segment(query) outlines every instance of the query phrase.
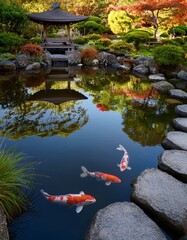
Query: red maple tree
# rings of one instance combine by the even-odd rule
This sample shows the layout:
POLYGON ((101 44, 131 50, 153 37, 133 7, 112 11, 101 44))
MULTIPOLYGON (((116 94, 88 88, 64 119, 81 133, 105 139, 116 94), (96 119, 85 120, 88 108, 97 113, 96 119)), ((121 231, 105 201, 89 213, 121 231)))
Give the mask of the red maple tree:
POLYGON ((185 23, 187 20, 187 1, 185 0, 141 0, 130 6, 126 6, 110 7, 110 9, 118 11, 119 10, 123 10, 128 11, 134 13, 143 19, 151 23, 154 27, 154 37, 156 40, 159 26, 162 25, 170 23, 170 24, 174 24, 185 23))

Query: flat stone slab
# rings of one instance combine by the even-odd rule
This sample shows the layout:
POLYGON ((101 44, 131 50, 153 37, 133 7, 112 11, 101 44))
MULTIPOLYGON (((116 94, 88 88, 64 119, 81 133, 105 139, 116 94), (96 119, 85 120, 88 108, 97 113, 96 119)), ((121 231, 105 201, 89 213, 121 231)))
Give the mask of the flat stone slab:
POLYGON ((148 76, 148 79, 152 81, 165 81, 166 79, 164 75, 162 74, 152 74, 148 76))
POLYGON ((187 118, 176 118, 174 119, 173 120, 173 125, 175 129, 180 131, 187 132, 187 118))
POLYGON ((159 156, 158 167, 158 168, 172 175, 182 181, 186 183, 187 183, 187 151, 179 150, 166 150, 159 156))
POLYGON ((179 105, 175 107, 175 111, 178 116, 183 117, 187 117, 187 104, 181 104, 183 105, 179 105))
POLYGON ((170 92, 169 93, 171 97, 182 99, 187 99, 187 93, 185 91, 178 89, 172 89, 168 91, 170 92))
POLYGON ((186 133, 179 131, 172 131, 168 133, 167 133, 166 137, 164 139, 161 144, 162 144, 162 146, 166 149, 172 149, 183 150, 187 151, 187 133, 186 133))
POLYGON ((166 238, 156 224, 156 223, 151 220, 136 204, 127 202, 118 202, 110 205, 98 211, 95 216, 88 231, 88 233, 85 238, 85 240, 151 240, 166 240, 166 238))
POLYGON ((153 86, 156 90, 162 93, 166 93, 170 90, 175 88, 172 84, 166 81, 161 81, 154 83, 153 86))
POLYGON ((132 200, 140 206, 151 213, 155 215, 155 217, 163 223, 163 227, 166 226, 170 227, 174 231, 181 235, 187 234, 187 184, 181 182, 170 175, 158 169, 146 169, 143 173, 139 175, 136 181, 133 185, 132 192, 132 200))
POLYGON ((50 57, 51 61, 68 61, 68 59, 66 55, 62 54, 50 54, 50 57))

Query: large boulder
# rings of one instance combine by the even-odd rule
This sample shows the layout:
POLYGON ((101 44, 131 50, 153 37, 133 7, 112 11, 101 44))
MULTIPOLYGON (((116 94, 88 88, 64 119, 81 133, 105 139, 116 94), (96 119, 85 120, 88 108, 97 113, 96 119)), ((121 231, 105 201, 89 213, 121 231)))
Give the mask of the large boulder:
POLYGON ((157 219, 163 223, 163 227, 167 226, 174 231, 180 235, 187 234, 187 185, 176 179, 170 175, 164 172, 157 169, 148 169, 141 173, 138 177, 136 181, 134 182, 132 192, 132 200, 144 209, 148 211, 154 215, 156 219, 157 219))
POLYGON ((179 150, 183 150, 187 151, 187 133, 186 133, 179 131, 172 131, 168 133, 167 133, 166 137, 164 139, 161 144, 162 144, 163 147, 168 150, 173 149, 179 150))
POLYGON ((183 80, 187 80, 187 72, 183 70, 181 70, 177 75, 177 77, 183 80))
POLYGON ((151 74, 155 74, 158 73, 158 65, 157 65, 153 56, 142 56, 135 59, 135 65, 141 65, 141 64, 148 68, 148 70, 151 74))
POLYGON ((22 55, 18 55, 15 61, 16 68, 26 68, 30 63, 30 61, 29 56, 28 56, 25 54, 20 54, 22 55))
POLYGON ((119 61, 118 63, 117 57, 113 54, 112 54, 105 52, 100 52, 98 55, 99 64, 101 65, 110 66, 116 65, 120 66, 119 61))
POLYGON ((133 72, 143 75, 145 75, 149 73, 149 68, 144 64, 140 64, 138 65, 133 67, 133 72))
POLYGON ((113 204, 109 205, 103 209, 99 210, 96 214, 93 220, 86 236, 84 240, 151 240, 165 240, 166 238, 161 231, 157 225, 142 211, 138 206, 133 203, 125 202, 118 202, 113 204))
POLYGON ((9 240, 9 236, 8 231, 6 218, 4 213, 2 207, 0 207, 0 239, 3 240, 9 240))
POLYGON ((68 60, 68 64, 71 65, 76 65, 81 63, 81 52, 77 50, 73 50, 69 51, 66 51, 66 55, 68 60))
POLYGON ((16 66, 14 62, 12 61, 3 61, 5 62, 0 62, 0 71, 15 71, 16 70, 16 66))
POLYGON ((187 183, 187 151, 177 150, 166 150, 159 156, 158 167, 158 168, 166 172, 167 172, 177 178, 187 183))

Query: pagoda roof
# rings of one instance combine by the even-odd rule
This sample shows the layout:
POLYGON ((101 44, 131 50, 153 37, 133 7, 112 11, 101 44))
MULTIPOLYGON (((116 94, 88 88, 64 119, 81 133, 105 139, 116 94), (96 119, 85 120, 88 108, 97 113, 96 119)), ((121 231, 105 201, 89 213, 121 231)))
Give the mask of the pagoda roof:
POLYGON ((52 7, 52 9, 47 11, 37 13, 29 14, 27 15, 30 20, 37 23, 44 24, 53 24, 55 25, 75 23, 86 20, 90 16, 81 16, 69 13, 65 11, 61 10, 59 6, 55 7, 52 7))

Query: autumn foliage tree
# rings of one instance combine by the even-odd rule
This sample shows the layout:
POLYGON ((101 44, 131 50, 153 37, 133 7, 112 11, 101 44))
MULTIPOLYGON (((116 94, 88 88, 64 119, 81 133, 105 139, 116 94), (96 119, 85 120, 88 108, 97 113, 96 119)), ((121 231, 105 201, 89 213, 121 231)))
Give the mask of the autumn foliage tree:
POLYGON ((113 7, 112 10, 125 10, 134 13, 154 26, 154 37, 156 40, 157 36, 158 30, 161 25, 165 25, 169 23, 171 24, 185 23, 187 19, 187 1, 185 0, 142 0, 137 2, 130 6, 125 6, 113 7))

